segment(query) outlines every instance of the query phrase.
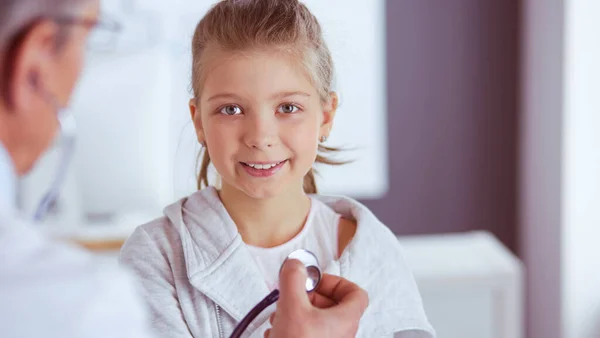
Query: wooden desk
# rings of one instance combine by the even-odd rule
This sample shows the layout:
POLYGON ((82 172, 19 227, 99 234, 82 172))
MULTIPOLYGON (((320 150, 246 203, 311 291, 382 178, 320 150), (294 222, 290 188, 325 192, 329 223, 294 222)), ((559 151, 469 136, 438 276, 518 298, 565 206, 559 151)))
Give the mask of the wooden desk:
POLYGON ((122 239, 108 239, 104 240, 82 239, 70 239, 70 241, 88 250, 95 252, 119 251, 124 243, 126 239, 124 238, 122 239))

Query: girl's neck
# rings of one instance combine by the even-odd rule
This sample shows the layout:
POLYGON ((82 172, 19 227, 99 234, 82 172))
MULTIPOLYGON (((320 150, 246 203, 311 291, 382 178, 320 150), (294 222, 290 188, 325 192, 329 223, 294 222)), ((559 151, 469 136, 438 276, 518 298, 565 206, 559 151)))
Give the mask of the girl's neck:
POLYGON ((298 189, 286 189, 279 196, 263 199, 256 199, 249 196, 233 187, 224 184, 218 195, 236 225, 245 243, 260 247, 272 247, 280 245, 290 240, 302 230, 311 206, 310 198, 304 192, 301 185, 298 189))

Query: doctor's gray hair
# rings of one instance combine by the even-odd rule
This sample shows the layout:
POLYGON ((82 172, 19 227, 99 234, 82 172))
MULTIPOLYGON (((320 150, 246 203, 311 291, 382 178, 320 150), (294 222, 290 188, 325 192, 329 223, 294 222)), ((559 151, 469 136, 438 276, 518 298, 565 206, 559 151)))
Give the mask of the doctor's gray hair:
MULTIPOLYGON (((2 96, 6 95, 5 83, 10 76, 10 63, 14 53, 18 48, 21 41, 29 29, 41 20, 77 15, 90 0, 0 0, 0 76, 0 88, 2 96)), ((58 49, 68 38, 69 27, 61 27, 56 43, 58 49)))
POLYGON ((78 14, 84 4, 89 3, 90 0, 0 0, 0 55, 5 54, 10 46, 22 33, 33 25, 38 20, 45 18, 61 17, 78 14))
MULTIPOLYGON (((296 59, 310 79, 320 95, 323 102, 328 102, 332 97, 332 86, 334 75, 334 66, 331 54, 324 40, 321 27, 317 19, 304 4, 297 0, 222 0, 212 7, 197 25, 192 43, 192 89, 196 100, 200 97, 207 69, 206 50, 214 48, 218 50, 229 52, 268 49, 296 59)), ((339 149, 319 144, 315 162, 333 165, 348 163, 326 158, 325 154, 339 151, 339 149)), ((198 189, 209 185, 208 179, 209 155, 204 146, 199 174, 198 189)), ((315 169, 311 168, 304 178, 304 192, 309 193, 317 193, 315 178, 315 169)))

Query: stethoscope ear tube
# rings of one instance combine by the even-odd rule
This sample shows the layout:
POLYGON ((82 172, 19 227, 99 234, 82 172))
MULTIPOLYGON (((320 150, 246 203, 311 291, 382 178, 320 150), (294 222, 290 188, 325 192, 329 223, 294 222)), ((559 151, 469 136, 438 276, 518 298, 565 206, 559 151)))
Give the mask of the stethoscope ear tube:
POLYGON ((69 114, 61 114, 59 117, 59 121, 61 129, 61 154, 56 174, 51 186, 38 205, 34 215, 34 221, 39 222, 43 220, 57 198, 67 174, 68 168, 74 152, 76 135, 76 126, 74 117, 69 114))

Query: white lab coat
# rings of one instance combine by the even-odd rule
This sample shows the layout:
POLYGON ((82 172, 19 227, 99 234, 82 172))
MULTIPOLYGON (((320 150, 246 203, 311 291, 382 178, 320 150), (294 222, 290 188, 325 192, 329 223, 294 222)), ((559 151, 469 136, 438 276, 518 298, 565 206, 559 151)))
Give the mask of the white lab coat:
POLYGON ((0 337, 58 337, 63 338, 78 337, 125 337, 129 338, 151 337, 146 320, 146 313, 139 299, 129 274, 120 268, 101 266, 94 256, 78 248, 54 241, 44 236, 31 224, 16 213, 14 203, 14 187, 15 177, 11 161, 0 142, 0 337))

